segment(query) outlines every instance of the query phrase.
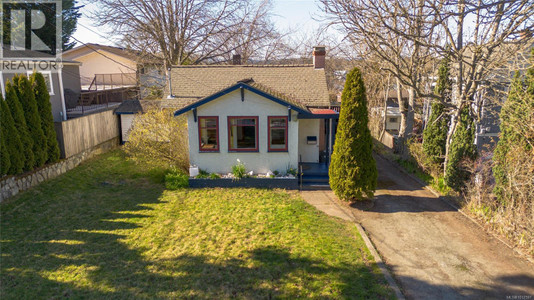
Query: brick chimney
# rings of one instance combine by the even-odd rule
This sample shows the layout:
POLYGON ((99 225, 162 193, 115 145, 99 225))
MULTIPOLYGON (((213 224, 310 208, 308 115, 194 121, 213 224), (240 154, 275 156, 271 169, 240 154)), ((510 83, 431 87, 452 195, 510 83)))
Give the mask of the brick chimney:
POLYGON ((324 46, 315 46, 313 50, 313 60, 314 68, 317 69, 324 69, 325 67, 325 60, 326 50, 324 46))
POLYGON ((239 54, 234 54, 232 60, 233 60, 232 64, 235 65, 241 65, 241 55, 239 54))

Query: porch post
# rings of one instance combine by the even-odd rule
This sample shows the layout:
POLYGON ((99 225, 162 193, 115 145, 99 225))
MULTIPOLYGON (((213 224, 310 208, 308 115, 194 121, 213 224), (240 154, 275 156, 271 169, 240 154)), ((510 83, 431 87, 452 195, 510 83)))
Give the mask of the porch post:
POLYGON ((329 130, 328 143, 328 154, 327 165, 330 165, 331 156, 333 151, 333 123, 331 118, 329 118, 328 121, 329 127, 328 125, 329 130))

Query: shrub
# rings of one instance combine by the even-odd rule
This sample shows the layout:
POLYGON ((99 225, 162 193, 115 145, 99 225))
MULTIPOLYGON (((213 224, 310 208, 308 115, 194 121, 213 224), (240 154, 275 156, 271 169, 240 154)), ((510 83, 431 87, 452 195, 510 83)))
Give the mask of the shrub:
POLYGON ((218 179, 222 177, 218 174, 216 173, 211 173, 209 176, 210 179, 218 179))
POLYGON ((27 125, 23 110, 22 105, 18 98, 15 86, 8 81, 5 86, 6 98, 6 103, 8 104, 11 115, 13 119, 15 128, 16 128, 22 147, 17 149, 23 153, 23 171, 28 171, 32 170, 34 166, 35 160, 34 154, 32 150, 33 148, 33 141, 30 135, 27 125))
POLYGON ((476 128, 472 116, 471 117, 469 107, 464 107, 460 114, 460 119, 450 145, 448 161, 444 178, 447 185, 456 191, 460 191, 464 189, 465 185, 471 174, 465 166, 475 159, 477 154, 477 150, 474 141, 476 128))
MULTIPOLYGON (((290 167, 286 170, 286 175, 291 175, 296 177, 298 174, 298 173, 297 169, 290 167)), ((278 175, 278 173, 279 172, 275 171, 274 175, 278 175)))
POLYGON ((245 166, 238 158, 237 161, 238 162, 236 165, 232 166, 232 173, 235 179, 241 179, 246 176, 245 175, 246 171, 245 166))
POLYGON ((46 162, 52 163, 58 161, 60 156, 60 150, 58 144, 54 127, 54 121, 52 113, 52 107, 50 101, 50 97, 44 77, 41 73, 34 72, 30 77, 31 85, 33 88, 38 109, 41 119, 41 125, 46 141, 46 162))
POLYGON ((32 151, 35 159, 33 167, 41 167, 47 161, 47 144, 44 133, 41 126, 41 120, 32 87, 27 77, 23 75, 14 76, 13 80, 16 87, 17 95, 22 105, 27 126, 31 137, 33 141, 32 151))
POLYGON ((1 175, 9 174, 12 175, 18 174, 22 172, 24 167, 24 160, 25 158, 22 144, 9 108, 7 102, 0 97, 1 105, 1 114, 0 112, 1 128, 0 132, 2 143, 2 167, 1 175))
POLYGON ((372 155, 372 149, 373 145, 370 131, 368 127, 368 116, 366 92, 361 72, 358 68, 355 68, 348 74, 342 95, 342 102, 339 123, 331 163, 329 168, 330 184, 333 190, 338 197, 345 200, 361 200, 364 194, 369 198, 373 197, 376 186, 378 174, 376 167, 376 163, 372 155))
POLYGON ((124 149, 131 159, 138 163, 142 163, 150 167, 160 167, 165 168, 174 167, 187 172, 189 165, 187 124, 184 117, 174 117, 171 111, 151 109, 143 114, 136 115, 129 136, 128 142, 124 145, 124 149))
POLYGON ((166 189, 172 190, 176 190, 182 188, 187 188, 189 185, 189 176, 182 171, 183 170, 172 169, 169 173, 165 175, 165 185, 166 189))
POLYGON ((206 170, 199 169, 199 174, 195 177, 198 178, 209 178, 209 174, 210 176, 209 172, 205 171, 206 170))

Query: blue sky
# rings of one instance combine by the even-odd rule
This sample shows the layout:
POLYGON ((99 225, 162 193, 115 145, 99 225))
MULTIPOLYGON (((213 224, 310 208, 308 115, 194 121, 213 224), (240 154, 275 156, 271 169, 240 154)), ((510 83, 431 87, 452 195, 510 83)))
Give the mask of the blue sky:
MULTIPOLYGON (((282 30, 290 28, 296 31, 296 33, 311 33, 321 25, 311 17, 320 15, 321 11, 318 6, 318 0, 273 0, 274 7, 272 12, 273 16, 273 20, 278 28, 282 30)), ((89 13, 97 8, 95 4, 87 4, 81 11, 83 16, 78 20, 79 24, 76 32, 74 35, 75 38, 85 43, 95 43, 112 45, 114 40, 112 35, 104 28, 94 26, 92 20, 88 18, 89 13)))

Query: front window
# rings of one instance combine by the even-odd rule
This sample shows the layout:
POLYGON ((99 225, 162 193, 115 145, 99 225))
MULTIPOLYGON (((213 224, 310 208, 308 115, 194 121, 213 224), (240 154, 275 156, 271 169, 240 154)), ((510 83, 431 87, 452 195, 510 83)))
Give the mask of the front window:
POLYGON ((229 151, 258 151, 258 117, 228 117, 228 128, 229 132, 228 136, 229 144, 229 151))
POLYGON ((199 117, 199 141, 200 151, 219 151, 219 142, 218 117, 199 117))
POLYGON ((269 127, 268 137, 269 141, 269 151, 287 151, 288 147, 287 139, 288 139, 287 131, 288 127, 288 117, 268 117, 269 127))

